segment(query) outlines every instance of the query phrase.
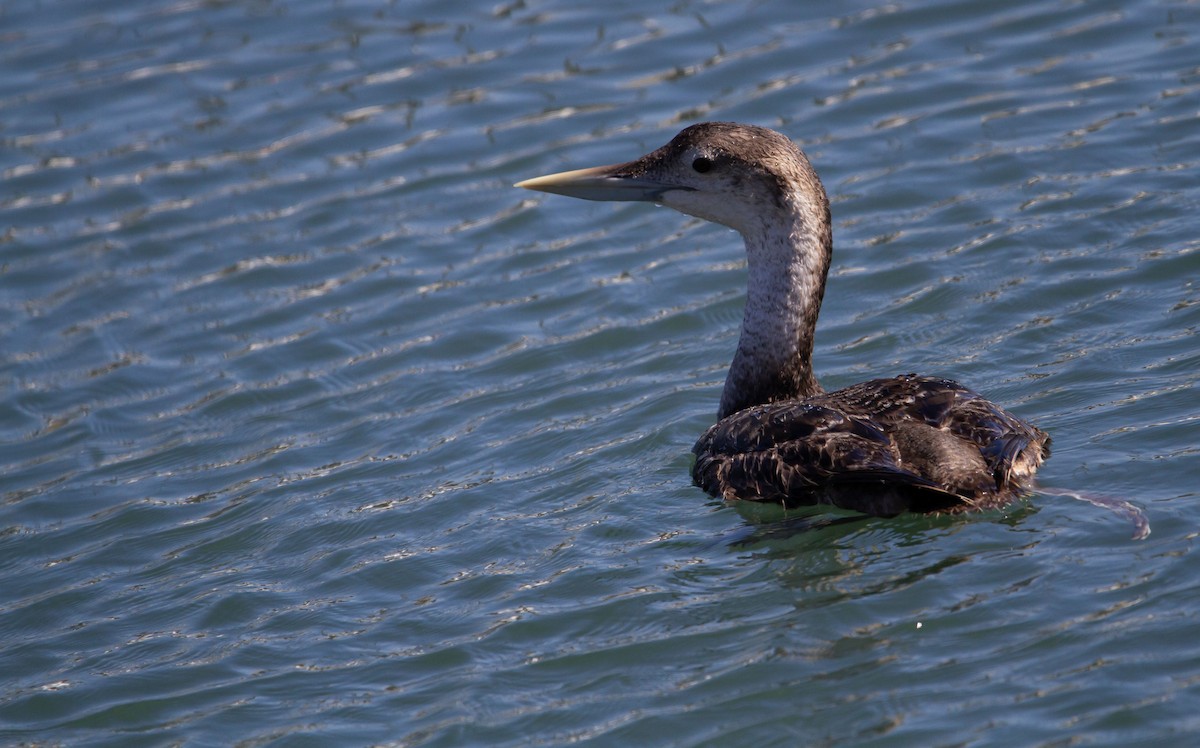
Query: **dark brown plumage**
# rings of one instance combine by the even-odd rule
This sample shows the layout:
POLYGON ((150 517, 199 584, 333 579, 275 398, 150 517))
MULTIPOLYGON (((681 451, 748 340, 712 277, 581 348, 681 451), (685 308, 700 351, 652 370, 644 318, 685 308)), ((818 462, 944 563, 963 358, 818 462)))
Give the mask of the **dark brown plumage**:
POLYGON ((838 391, 747 408, 718 421, 696 441, 693 474, 695 483, 714 496, 776 502, 790 506, 824 503, 887 517, 904 511, 951 512, 1000 507, 1022 491, 1048 452, 1048 436, 952 380, 908 376, 867 381, 838 391))

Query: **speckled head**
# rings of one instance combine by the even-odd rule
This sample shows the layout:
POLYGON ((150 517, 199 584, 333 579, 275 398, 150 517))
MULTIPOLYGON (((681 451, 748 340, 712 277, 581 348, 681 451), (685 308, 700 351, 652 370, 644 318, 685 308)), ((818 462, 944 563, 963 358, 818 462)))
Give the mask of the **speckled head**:
POLYGON ((679 211, 733 228, 746 236, 760 232, 765 222, 764 211, 797 211, 809 215, 815 231, 828 219, 828 201, 823 186, 804 153, 791 140, 777 132, 757 126, 723 122, 706 122, 686 127, 667 144, 638 159, 624 163, 554 174, 519 182, 519 187, 594 200, 636 200, 656 202, 679 211))

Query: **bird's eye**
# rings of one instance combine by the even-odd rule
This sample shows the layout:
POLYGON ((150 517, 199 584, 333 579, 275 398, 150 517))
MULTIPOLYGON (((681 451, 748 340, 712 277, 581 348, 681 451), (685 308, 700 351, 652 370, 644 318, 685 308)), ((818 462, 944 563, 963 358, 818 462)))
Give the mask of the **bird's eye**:
POLYGON ((712 161, 705 157, 697 157, 692 164, 692 168, 699 173, 708 173, 712 167, 712 161))

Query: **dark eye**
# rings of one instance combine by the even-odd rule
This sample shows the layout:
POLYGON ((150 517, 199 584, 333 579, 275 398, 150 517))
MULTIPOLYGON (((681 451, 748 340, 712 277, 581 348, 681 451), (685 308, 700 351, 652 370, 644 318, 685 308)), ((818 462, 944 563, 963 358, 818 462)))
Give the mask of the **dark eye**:
POLYGON ((708 173, 712 167, 712 161, 705 157, 697 157, 692 164, 692 168, 699 173, 708 173))

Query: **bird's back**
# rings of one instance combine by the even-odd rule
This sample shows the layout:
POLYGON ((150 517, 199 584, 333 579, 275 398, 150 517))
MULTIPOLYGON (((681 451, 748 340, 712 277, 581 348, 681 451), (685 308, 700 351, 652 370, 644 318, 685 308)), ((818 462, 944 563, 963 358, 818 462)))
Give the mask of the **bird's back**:
POLYGON ((837 391, 743 409, 717 422, 696 442, 693 476, 696 483, 714 496, 798 505, 826 503, 885 517, 905 511, 950 512, 1001 506, 1020 494, 1049 451, 1049 436, 974 392, 950 380, 909 375, 865 382, 837 391))

